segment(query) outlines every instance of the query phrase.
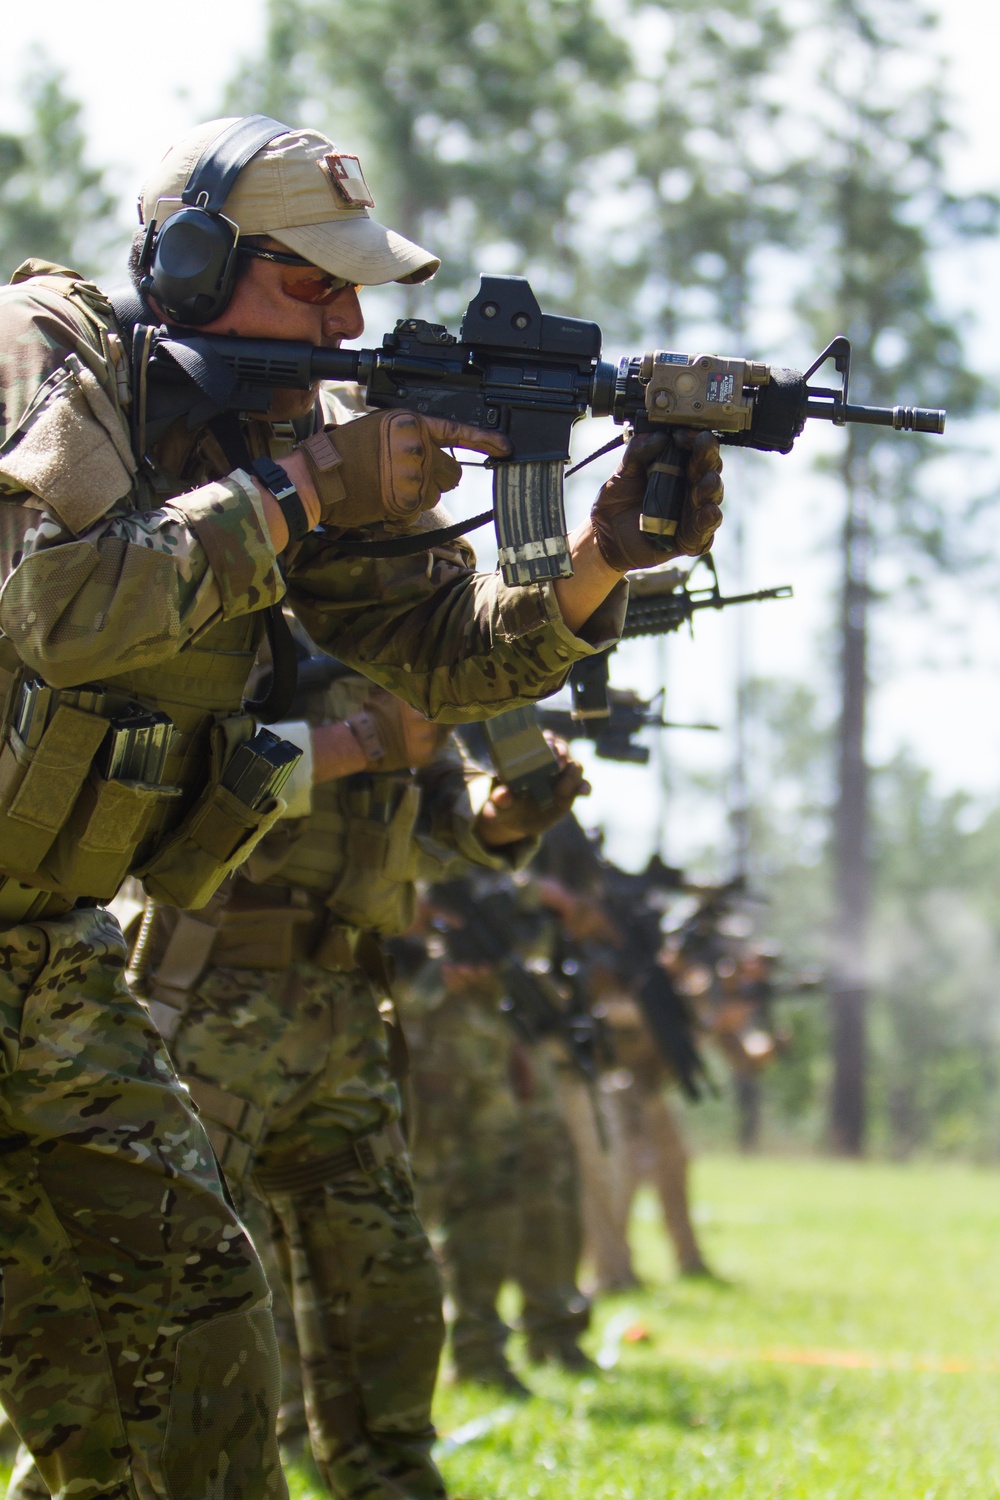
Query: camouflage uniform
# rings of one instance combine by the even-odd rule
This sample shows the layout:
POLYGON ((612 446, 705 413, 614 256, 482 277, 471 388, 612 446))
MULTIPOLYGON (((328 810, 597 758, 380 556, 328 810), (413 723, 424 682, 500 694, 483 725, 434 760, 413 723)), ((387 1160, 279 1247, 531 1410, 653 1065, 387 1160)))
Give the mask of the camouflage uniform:
POLYGON ((552 1360, 569 1368, 586 1368, 589 1364, 576 1342, 589 1325, 590 1303, 576 1284, 583 1243, 578 1166, 573 1142, 560 1101, 559 1076, 570 1067, 558 1042, 544 1038, 527 1049, 526 1094, 522 1102, 522 1146, 518 1184, 519 1232, 512 1273, 523 1291, 522 1328, 527 1336, 529 1357, 536 1361, 552 1360))
POLYGON ((517 1229, 517 1181, 521 1151, 521 1113, 511 1086, 510 1057, 514 1037, 498 1006, 502 995, 494 976, 453 996, 444 991, 436 965, 430 965, 401 991, 410 1048, 414 1105, 414 1152, 420 1212, 441 1231, 444 1264, 455 1315, 451 1330, 452 1354, 458 1377, 514 1386, 503 1350, 510 1331, 498 1313, 497 1300, 514 1258, 517 1229))
POLYGON ((600 1100, 606 1131, 606 1149, 600 1149, 593 1137, 592 1111, 580 1096, 567 1109, 580 1161, 587 1258, 594 1272, 598 1292, 616 1292, 637 1284, 627 1237, 631 1208, 640 1185, 648 1181, 657 1192, 680 1274, 693 1277, 709 1274, 691 1214, 688 1180, 688 1151, 668 1090, 674 1080, 638 1004, 625 994, 605 995, 602 1006, 618 1067, 603 1076, 600 1100))
MULTIPOLYGON (((475 836, 467 767, 449 747, 424 771, 351 776, 312 787, 309 815, 285 820, 259 844, 211 928, 193 917, 158 910, 137 961, 153 1015, 163 1027, 176 1065, 198 1105, 238 1202, 250 1178, 270 1209, 275 1254, 293 1306, 313 1453, 332 1493, 343 1497, 441 1496, 444 1486, 429 1455, 433 1434, 430 1411, 443 1331, 438 1270, 413 1205, 412 1172, 400 1129, 400 1098, 382 1012, 390 1001, 371 934, 395 933, 413 922, 414 880, 440 878, 472 861, 499 870, 533 851, 528 840, 494 855, 475 836), (212 953, 196 985, 182 993, 171 979, 179 950, 182 966, 192 925, 208 932, 212 953)), ((370 685, 352 676, 309 698, 307 724, 343 720, 359 709, 370 685)), ((478 777, 483 798, 490 778, 478 777)))
MULTIPOLYGON (((190 1111, 154 1029, 123 986, 124 949, 118 925, 97 908, 131 868, 169 897, 206 864, 214 879, 242 859, 278 808, 241 825, 229 807, 221 843, 206 822, 226 757, 253 729, 239 702, 262 632, 261 609, 287 595, 314 637, 434 717, 457 720, 544 694, 558 685, 572 660, 594 648, 566 630, 549 584, 509 590, 495 577, 475 578, 453 553, 389 561, 345 559, 323 529, 285 553, 283 580, 255 485, 228 462, 209 431, 170 430, 140 469, 130 447, 130 371, 108 303, 72 273, 29 263, 0 295, 0 632, 0 683, 6 702, 0 776, 3 1061, 0 1215, 4 1289, 0 1395, 55 1495, 155 1497, 206 1490, 243 1499, 284 1493, 272 1430, 277 1384, 267 1288, 257 1258, 223 1193, 204 1133, 190 1111), (87 779, 107 721, 80 707, 60 707, 27 769, 9 726, 26 671, 63 690, 88 684, 168 713, 176 728, 161 787, 87 779)), ((268 423, 247 426, 250 451, 282 451, 268 423)), ((597 646, 615 629, 614 605, 592 623, 597 646)))
POLYGON ((450 1335, 457 1377, 516 1387, 503 1350, 510 1331, 496 1309, 501 1285, 509 1276, 519 1283, 523 1298, 521 1325, 527 1335, 529 1355, 536 1359, 582 1360, 575 1342, 587 1325, 589 1308, 574 1279, 582 1245, 573 1147, 559 1107, 552 1044, 543 1040, 528 1047, 516 1039, 500 1008, 504 990, 495 975, 454 995, 448 994, 433 963, 403 992, 412 1059, 416 1123, 415 1153, 421 1209, 439 1227, 455 1318, 450 1335))

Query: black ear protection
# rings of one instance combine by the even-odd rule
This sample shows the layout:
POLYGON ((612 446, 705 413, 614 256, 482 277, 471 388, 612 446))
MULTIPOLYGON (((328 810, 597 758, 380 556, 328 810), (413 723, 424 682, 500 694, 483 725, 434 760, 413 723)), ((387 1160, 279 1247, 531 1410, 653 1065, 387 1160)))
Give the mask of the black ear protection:
POLYGON ((158 231, 155 217, 148 223, 139 262, 141 294, 153 296, 170 320, 183 324, 200 326, 218 317, 230 302, 236 277, 239 228, 220 211, 241 169, 268 143, 290 128, 267 116, 255 114, 234 122, 206 147, 190 175, 180 200, 185 206, 172 214, 158 231))

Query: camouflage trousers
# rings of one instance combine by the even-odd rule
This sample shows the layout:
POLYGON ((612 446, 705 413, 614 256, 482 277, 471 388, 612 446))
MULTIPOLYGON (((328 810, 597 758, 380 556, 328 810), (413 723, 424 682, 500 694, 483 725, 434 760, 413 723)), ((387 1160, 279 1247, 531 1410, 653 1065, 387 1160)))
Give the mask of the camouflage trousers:
POLYGON ((581 1166, 586 1257, 595 1278, 595 1289, 603 1294, 638 1285, 627 1237, 632 1206, 640 1185, 650 1183, 656 1190, 680 1274, 692 1277, 709 1273, 695 1228, 690 1205, 687 1150, 678 1117, 664 1086, 619 1069, 603 1078, 599 1097, 605 1141, 598 1143, 591 1100, 578 1079, 563 1079, 563 1100, 581 1166))
POLYGON ((322 1476, 334 1495, 352 1500, 439 1500, 445 1487, 429 1453, 435 1436, 430 1413, 443 1336, 441 1278, 414 1206, 412 1172, 399 1127, 400 1103, 375 986, 361 971, 329 972, 305 961, 281 971, 214 967, 202 978, 171 1044, 174 1060, 198 1105, 238 1202, 252 1179, 268 1210, 273 1252, 292 1307, 312 1450, 322 1476))
POLYGON ((453 1358, 459 1378, 502 1379, 507 1369, 504 1349, 510 1330, 499 1315, 497 1303, 502 1283, 513 1276, 523 1293, 522 1324, 534 1353, 543 1355, 548 1345, 575 1338, 587 1325, 588 1305, 574 1282, 581 1235, 572 1145, 560 1113, 551 1063, 545 1048, 522 1049, 493 1000, 463 995, 448 997, 410 1028, 416 1125, 415 1153, 421 1209, 440 1232, 444 1267, 455 1314, 451 1332, 453 1358))
POLYGON ((498 1313, 497 1298, 514 1259, 517 1231, 517 1180, 521 1143, 521 1116, 509 1079, 510 1028, 494 1005, 463 996, 445 1000, 438 1009, 409 1025, 415 1121, 414 1152, 421 1212, 440 1233, 442 1259, 455 1315, 450 1332, 453 1357, 459 1377, 481 1378, 500 1377, 506 1368, 504 1350, 510 1331, 498 1313))
POLYGON ((224 1194, 209 1144, 177 1081, 158 1035, 124 984, 125 946, 118 923, 104 911, 89 910, 0 933, 0 1237, 3 1307, 0 1329, 0 1398, 53 1496, 81 1500, 186 1500, 193 1496, 280 1500, 286 1494, 274 1435, 279 1372, 266 1284, 256 1253, 224 1194))
POLYGON ((277 1422, 277 1434, 280 1448, 285 1459, 292 1455, 301 1458, 303 1443, 308 1441, 308 1426, 301 1370, 301 1361, 293 1310, 273 1248, 273 1238, 280 1238, 280 1227, 272 1223, 271 1210, 257 1194, 248 1194, 240 1209, 243 1221, 257 1249, 272 1292, 272 1316, 279 1353, 281 1376, 281 1398, 277 1422))
POLYGON ((541 1041, 525 1049, 524 1083, 521 1087, 522 1139, 519 1167, 519 1221, 512 1273, 523 1291, 522 1328, 528 1338, 529 1353, 538 1359, 573 1344, 589 1323, 590 1304, 577 1285, 583 1241, 578 1166, 572 1138, 560 1104, 558 1078, 568 1066, 557 1043, 541 1041))

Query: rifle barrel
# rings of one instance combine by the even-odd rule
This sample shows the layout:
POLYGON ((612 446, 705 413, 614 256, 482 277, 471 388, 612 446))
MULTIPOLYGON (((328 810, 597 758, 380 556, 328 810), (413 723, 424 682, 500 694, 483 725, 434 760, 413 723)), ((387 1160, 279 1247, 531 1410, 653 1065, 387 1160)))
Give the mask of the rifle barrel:
POLYGON ((722 608, 728 605, 775 599, 793 598, 793 587, 788 585, 735 595, 723 596, 719 600, 706 599, 702 601, 696 601, 696 608, 722 608))
POLYGON ((827 420, 839 425, 851 422, 891 427, 895 430, 941 434, 945 431, 946 410, 906 406, 880 407, 844 403, 813 397, 806 402, 806 417, 827 420))
POLYGON ((631 639, 646 635, 669 633, 680 628, 697 611, 707 609, 722 609, 730 605, 793 597, 792 586, 779 586, 773 588, 728 596, 706 592, 677 590, 658 597, 654 595, 638 595, 629 600, 621 639, 631 639))

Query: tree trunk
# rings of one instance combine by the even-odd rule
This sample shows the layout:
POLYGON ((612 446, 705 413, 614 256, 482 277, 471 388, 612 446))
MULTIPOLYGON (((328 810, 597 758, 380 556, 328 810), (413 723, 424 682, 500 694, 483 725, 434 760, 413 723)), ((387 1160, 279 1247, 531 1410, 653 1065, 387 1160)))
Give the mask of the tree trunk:
POLYGON ((847 508, 844 530, 844 564, 841 623, 841 713, 839 729, 838 793, 834 830, 835 882, 835 924, 831 992, 834 1071, 831 1104, 831 1142, 836 1152, 858 1156, 864 1151, 866 1124, 867 933, 870 895, 868 770, 865 759, 865 725, 867 690, 867 619, 869 602, 870 490, 867 444, 853 432, 849 436, 844 468, 847 508))

